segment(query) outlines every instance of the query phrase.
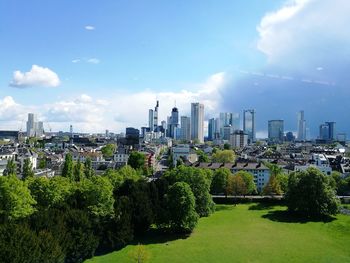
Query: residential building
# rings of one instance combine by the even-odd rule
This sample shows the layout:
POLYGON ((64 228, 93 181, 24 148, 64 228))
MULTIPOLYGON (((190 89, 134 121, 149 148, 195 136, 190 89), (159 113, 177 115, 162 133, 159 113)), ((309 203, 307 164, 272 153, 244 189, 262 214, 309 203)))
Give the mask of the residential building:
POLYGON ((244 133, 244 131, 240 130, 235 130, 230 136, 230 145, 235 148, 244 148, 248 143, 248 134, 244 133))

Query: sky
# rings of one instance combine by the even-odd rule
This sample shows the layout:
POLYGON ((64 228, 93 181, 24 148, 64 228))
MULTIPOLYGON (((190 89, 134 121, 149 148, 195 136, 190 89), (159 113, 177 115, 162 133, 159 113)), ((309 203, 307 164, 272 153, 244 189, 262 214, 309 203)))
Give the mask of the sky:
POLYGON ((175 103, 181 115, 190 115, 190 102, 204 102, 206 119, 216 117, 223 111, 242 113, 243 109, 255 109, 258 137, 266 137, 267 121, 271 119, 285 119, 285 131, 296 131, 298 110, 304 110, 307 124, 313 137, 318 136, 318 125, 326 121, 337 121, 336 131, 350 133, 349 113, 350 83, 350 31, 346 29, 350 23, 350 0, 236 0, 206 1, 118 0, 91 1, 77 0, 26 1, 12 0, 0 0, 0 129, 24 129, 28 111, 36 113, 46 129, 68 131, 71 123, 77 132, 102 132, 106 129, 113 132, 121 132, 128 126, 139 127, 148 125, 148 109, 154 107, 156 100, 160 100, 160 119, 165 121, 175 103))

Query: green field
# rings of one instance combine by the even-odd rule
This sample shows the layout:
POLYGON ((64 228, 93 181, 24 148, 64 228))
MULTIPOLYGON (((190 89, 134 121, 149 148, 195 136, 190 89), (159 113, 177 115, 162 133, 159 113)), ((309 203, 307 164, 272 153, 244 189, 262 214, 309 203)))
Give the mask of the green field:
MULTIPOLYGON (((217 211, 210 217, 201 219, 191 236, 179 238, 172 240, 166 236, 149 235, 145 238, 137 241, 145 245, 150 255, 150 262, 158 263, 170 262, 182 263, 195 262, 309 262, 350 262, 350 216, 338 215, 334 220, 316 221, 304 221, 297 218, 292 218, 283 211, 287 208, 281 206, 269 207, 253 204, 242 204, 237 206, 217 206, 217 211)), ((134 245, 130 245, 121 250, 86 261, 90 263, 125 262, 132 262, 129 257, 129 251, 137 245, 136 241, 134 245)))

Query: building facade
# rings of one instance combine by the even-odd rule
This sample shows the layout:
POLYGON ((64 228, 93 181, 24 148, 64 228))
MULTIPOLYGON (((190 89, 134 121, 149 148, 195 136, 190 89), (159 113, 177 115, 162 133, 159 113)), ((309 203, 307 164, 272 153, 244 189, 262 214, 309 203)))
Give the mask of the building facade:
POLYGON ((192 103, 191 106, 191 140, 198 140, 200 144, 204 142, 204 105, 200 103, 192 103))
POLYGON ((255 110, 249 109, 243 111, 243 130, 248 136, 248 143, 252 143, 256 141, 255 121, 255 110))

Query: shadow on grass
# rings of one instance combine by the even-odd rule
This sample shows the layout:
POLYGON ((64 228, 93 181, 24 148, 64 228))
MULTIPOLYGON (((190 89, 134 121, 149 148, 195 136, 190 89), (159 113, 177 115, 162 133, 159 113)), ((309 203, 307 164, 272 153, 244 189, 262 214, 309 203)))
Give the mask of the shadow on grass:
POLYGON ((130 245, 136 245, 140 244, 144 245, 153 244, 163 244, 168 245, 167 243, 171 241, 188 238, 191 235, 187 234, 178 234, 169 232, 165 232, 159 229, 150 229, 145 233, 134 236, 133 240, 122 245, 122 244, 118 246, 113 248, 99 247, 96 251, 94 255, 95 256, 101 256, 114 252, 121 250, 127 246, 130 245))
POLYGON ((269 203, 257 203, 252 205, 247 209, 250 210, 266 210, 271 209, 277 204, 269 203))
POLYGON ((298 223, 317 222, 321 222, 326 223, 331 222, 337 218, 335 218, 330 216, 316 217, 306 217, 299 214, 294 213, 290 212, 287 210, 273 210, 275 211, 270 211, 266 214, 261 216, 263 217, 261 218, 265 218, 275 222, 292 223, 298 223))
POLYGON ((165 243, 176 240, 180 239, 184 239, 188 238, 191 234, 178 234, 169 232, 165 232, 159 229, 151 229, 142 235, 135 236, 134 240, 129 244, 135 245, 140 244, 146 245, 149 244, 158 244, 165 243))

